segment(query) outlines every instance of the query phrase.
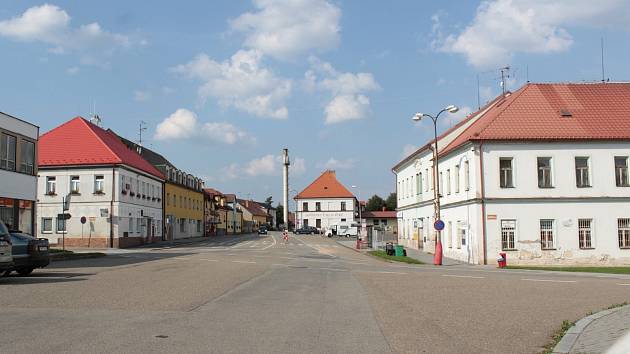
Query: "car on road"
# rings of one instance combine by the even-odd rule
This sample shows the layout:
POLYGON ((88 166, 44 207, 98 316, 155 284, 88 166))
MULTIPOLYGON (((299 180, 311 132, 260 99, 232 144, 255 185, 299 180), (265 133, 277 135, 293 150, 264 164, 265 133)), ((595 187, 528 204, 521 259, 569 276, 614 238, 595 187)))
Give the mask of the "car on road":
POLYGON ((318 234, 320 233, 318 229, 316 227, 310 226, 306 226, 295 230, 294 233, 297 234, 318 234))
POLYGON ((12 244, 12 249, 13 265, 9 270, 5 270, 5 276, 14 271, 23 276, 31 274, 35 268, 45 268, 50 262, 49 243, 47 239, 43 238, 36 238, 30 235, 19 232, 10 232, 10 236, 12 244))
POLYGON ((264 235, 268 234, 268 230, 266 226, 260 226, 258 230, 258 233, 259 235, 264 234, 264 235))
POLYGON ((13 265, 12 250, 12 244, 10 235, 8 230, 4 223, 0 220, 0 274, 3 272, 11 269, 13 265))

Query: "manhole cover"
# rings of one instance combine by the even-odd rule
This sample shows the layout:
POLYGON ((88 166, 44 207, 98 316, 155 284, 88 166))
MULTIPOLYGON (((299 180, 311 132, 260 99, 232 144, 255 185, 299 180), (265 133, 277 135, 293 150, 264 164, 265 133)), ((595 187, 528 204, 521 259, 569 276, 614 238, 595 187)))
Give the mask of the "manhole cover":
POLYGON ((168 335, 157 335, 154 337, 159 338, 168 338, 168 335))

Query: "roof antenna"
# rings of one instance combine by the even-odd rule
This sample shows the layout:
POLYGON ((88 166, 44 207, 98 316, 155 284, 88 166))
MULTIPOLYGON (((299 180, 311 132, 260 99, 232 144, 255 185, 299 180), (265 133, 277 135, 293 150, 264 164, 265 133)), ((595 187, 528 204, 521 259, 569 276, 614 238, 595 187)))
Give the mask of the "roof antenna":
POLYGON ((139 139, 138 143, 141 147, 142 145, 142 133, 147 130, 146 124, 147 124, 146 122, 141 120, 139 124, 139 139))
POLYGON ((505 96, 506 92, 506 83, 505 79, 510 77, 509 73, 510 67, 508 66, 504 67, 499 69, 501 73, 501 80, 500 85, 502 89, 502 95, 505 96))
POLYGON ((605 77, 604 58, 604 38, 602 37, 600 38, 601 50, 601 70, 602 76, 601 80, 603 84, 605 81, 605 77))
POLYGON ((93 101, 93 108, 90 121, 91 123, 100 127, 102 121, 98 114, 96 114, 95 101, 93 101))

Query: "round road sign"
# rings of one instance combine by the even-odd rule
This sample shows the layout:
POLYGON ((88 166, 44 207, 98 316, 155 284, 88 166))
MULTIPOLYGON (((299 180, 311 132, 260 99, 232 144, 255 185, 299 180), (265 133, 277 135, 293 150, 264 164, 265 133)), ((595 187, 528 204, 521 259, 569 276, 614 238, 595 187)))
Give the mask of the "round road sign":
POLYGON ((85 224, 87 220, 85 216, 82 216, 80 220, 81 224, 85 224))
POLYGON ((434 222, 434 226, 435 230, 440 231, 444 230, 445 224, 442 220, 439 219, 434 222))

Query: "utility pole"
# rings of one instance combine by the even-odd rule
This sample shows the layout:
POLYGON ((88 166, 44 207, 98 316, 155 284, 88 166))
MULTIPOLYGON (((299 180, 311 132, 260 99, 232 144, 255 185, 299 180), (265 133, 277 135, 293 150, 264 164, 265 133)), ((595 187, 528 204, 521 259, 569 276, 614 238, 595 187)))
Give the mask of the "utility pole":
POLYGON ((283 212, 283 216, 287 231, 289 230, 288 208, 289 208, 288 202, 289 198, 289 180, 288 182, 289 174, 289 168, 290 162, 287 147, 283 151, 283 206, 284 204, 283 212))
POLYGON ((141 120, 139 124, 139 139, 138 143, 141 147, 142 145, 142 133, 147 130, 147 126, 146 128, 147 123, 146 122, 141 120))

